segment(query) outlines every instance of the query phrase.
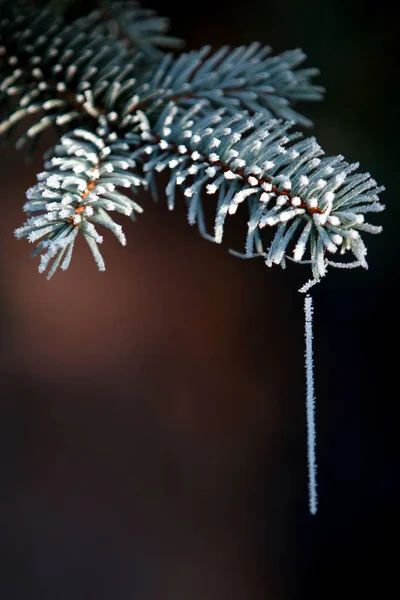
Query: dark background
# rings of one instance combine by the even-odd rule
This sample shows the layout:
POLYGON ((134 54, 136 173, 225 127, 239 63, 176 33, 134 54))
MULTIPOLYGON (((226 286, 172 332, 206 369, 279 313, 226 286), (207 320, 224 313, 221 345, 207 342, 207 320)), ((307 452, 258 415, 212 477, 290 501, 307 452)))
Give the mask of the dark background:
POLYGON ((244 3, 202 1, 146 3, 173 19, 172 33, 187 39, 189 49, 205 43, 235 45, 260 40, 278 51, 301 46, 309 56, 307 65, 321 68, 320 83, 327 88, 325 103, 300 107, 316 122, 313 132, 328 154, 343 153, 349 162, 357 161, 388 189, 381 197, 388 209, 373 219, 385 227, 381 236, 367 236, 370 270, 334 271, 315 289, 315 348, 320 511, 314 518, 308 514, 305 445, 302 296, 295 291, 309 277, 303 266, 267 269, 262 261, 242 261, 229 255, 226 247, 209 244, 187 225, 183 204, 172 214, 143 195, 146 211, 137 223, 124 222, 129 245, 123 249, 109 234, 104 243, 107 272, 98 274, 84 242, 78 244, 70 269, 48 282, 37 273, 37 260, 29 260, 30 245, 14 240, 13 230, 22 223, 24 195, 42 169, 41 152, 55 141, 51 134, 44 139, 32 166, 12 149, 1 149, 0 318, 0 598, 6 600, 270 600, 361 597, 368 592, 385 599, 392 583, 396 589, 399 490, 398 477, 398 295, 396 291, 399 205, 398 197, 399 23, 396 8, 387 2, 337 1, 333 3, 253 0, 244 3))

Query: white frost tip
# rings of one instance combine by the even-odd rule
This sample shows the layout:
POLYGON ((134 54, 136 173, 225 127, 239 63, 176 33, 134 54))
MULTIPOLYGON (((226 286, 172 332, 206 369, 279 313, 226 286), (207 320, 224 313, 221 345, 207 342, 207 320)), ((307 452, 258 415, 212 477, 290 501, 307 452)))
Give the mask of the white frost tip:
POLYGON ((211 142, 210 147, 211 148, 218 148, 221 143, 221 139, 220 141, 219 139, 214 137, 211 142))
POLYGON ((279 218, 281 222, 286 222, 290 220, 294 215, 295 217, 295 211, 292 210, 288 210, 281 213, 280 212, 279 218))
POLYGON ((180 162, 176 159, 173 159, 169 161, 168 165, 170 169, 174 169, 179 163, 180 162))
POLYGON ((294 206, 300 206, 301 204, 301 198, 297 196, 294 196, 291 201, 291 204, 294 206))
POLYGON ((218 186, 214 184, 207 184, 206 188, 207 190, 207 194, 213 194, 217 192, 218 190, 218 186))
POLYGON ((332 234, 331 237, 332 240, 335 245, 340 246, 343 242, 343 238, 341 235, 337 234, 332 234))
POLYGON ((191 155, 192 160, 196 161, 200 159, 201 155, 198 153, 200 152, 194 151, 191 155))
POLYGON ((165 125, 171 125, 173 122, 174 117, 176 113, 176 111, 171 111, 169 115, 166 116, 165 121, 164 120, 165 125))
POLYGON ((82 219, 80 214, 76 214, 72 216, 72 219, 75 225, 78 225, 81 221, 82 219))
POLYGON ((254 166, 250 168, 248 172, 252 174, 257 176, 261 176, 262 174, 262 170, 261 168, 257 166, 254 166))
POLYGON ((192 175, 196 175, 198 173, 199 167, 196 165, 192 165, 188 170, 188 174, 192 175))
POLYGON ((224 172, 224 176, 226 180, 232 180, 238 178, 239 176, 230 170, 224 172))
POLYGON ((211 153, 209 157, 209 160, 212 162, 218 162, 220 158, 218 154, 214 153, 211 153))
POLYGON ((269 170, 273 168, 274 168, 275 164, 273 161, 266 161, 263 165, 264 170, 269 170))
POLYGON ((305 186, 309 184, 309 180, 307 176, 303 175, 300 178, 300 184, 301 186, 305 186))
POLYGON ((190 198, 194 195, 194 191, 193 187, 189 187, 185 189, 184 194, 185 196, 190 198))
POLYGON ((315 213, 313 216, 314 222, 319 224, 319 225, 323 226, 327 223, 328 215, 325 213, 315 213))
POLYGON ((161 141, 160 139, 159 146, 162 150, 166 150, 167 149, 169 145, 167 141, 162 139, 161 141))
POLYGON ((308 203, 309 208, 317 208, 318 206, 318 199, 316 198, 311 198, 307 200, 307 205, 308 203))
POLYGON ((327 184, 326 180, 322 179, 319 179, 317 182, 317 186, 319 189, 323 189, 327 184))
POLYGON ((284 195, 280 195, 282 196, 279 196, 276 202, 277 207, 278 206, 282 206, 285 205, 288 201, 289 200, 288 196, 284 195))
POLYGON ((339 217, 332 215, 328 217, 327 221, 330 225, 335 226, 339 226, 341 222, 339 218, 339 217))
POLYGON ((246 166, 246 162, 244 159, 240 159, 238 158, 234 160, 232 164, 235 168, 243 168, 246 166))
POLYGON ((330 191, 331 192, 326 192, 324 195, 324 200, 329 203, 331 203, 334 199, 335 195, 334 193, 330 191))
POLYGON ((237 211, 238 205, 234 203, 232 203, 229 205, 228 212, 230 215, 234 215, 237 211))
POLYGON ((178 146, 178 151, 180 154, 184 154, 188 151, 187 150, 186 146, 182 144, 178 146))
POLYGON ((272 191, 272 187, 273 187, 271 183, 266 183, 266 182, 261 185, 262 189, 266 192, 268 192, 272 191))
POLYGON ((197 143, 198 143, 202 140, 201 139, 200 135, 196 134, 192 137, 192 142, 197 143))
POLYGON ((249 176, 251 177, 248 177, 248 183, 252 186, 257 186, 259 183, 258 179, 253 176, 249 176))
POLYGON ((260 202, 264 203, 268 203, 270 199, 270 194, 263 192, 259 198, 260 202))
POLYGON ((210 178, 215 176, 217 169, 215 167, 211 166, 206 169, 206 173, 210 178))
POLYGON ((141 139, 145 141, 149 141, 153 139, 153 136, 147 131, 143 131, 140 135, 141 139))

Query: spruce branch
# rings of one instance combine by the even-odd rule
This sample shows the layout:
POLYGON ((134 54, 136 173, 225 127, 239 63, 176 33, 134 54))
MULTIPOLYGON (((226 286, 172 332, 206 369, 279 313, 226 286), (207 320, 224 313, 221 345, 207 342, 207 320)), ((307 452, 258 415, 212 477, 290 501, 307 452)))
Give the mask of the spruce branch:
MULTIPOLYGON (((106 268, 99 247, 103 239, 96 226, 109 228, 123 245, 126 241, 121 227, 110 215, 111 211, 134 218, 144 209, 131 197, 141 187, 156 197, 157 173, 170 171, 166 192, 168 209, 174 209, 178 192, 186 200, 189 224, 196 224, 204 238, 221 244, 227 218, 234 215, 242 205, 247 205, 246 233, 243 252, 230 251, 244 258, 263 257, 267 266, 285 267, 287 260, 311 265, 312 278, 299 289, 305 294, 326 274, 328 268, 367 268, 364 233, 378 234, 382 228, 365 221, 368 215, 385 209, 378 198, 382 189, 368 173, 358 173, 358 163, 348 164, 341 155, 327 158, 314 137, 303 139, 301 134, 292 130, 294 124, 308 126, 311 122, 297 111, 297 101, 322 99, 323 88, 312 81, 318 70, 301 67, 306 57, 299 48, 272 57, 270 48, 257 43, 232 49, 226 46, 214 51, 208 46, 177 56, 162 49, 179 47, 180 41, 168 35, 168 21, 135 2, 102 0, 98 9, 71 21, 67 8, 74 0, 51 0, 45 9, 29 10, 32 0, 0 0, 0 135, 10 136, 25 117, 34 117, 34 121, 16 142, 18 148, 30 141, 32 154, 44 129, 55 126, 61 140, 45 155, 45 170, 38 175, 38 183, 29 190, 24 208, 28 219, 14 234, 38 245, 32 254, 40 254, 39 271, 51 278, 58 268, 68 269, 76 238, 81 231, 101 272, 106 268), (212 233, 207 230, 203 206, 215 197, 215 218, 212 233)), ((306 383, 310 512, 315 515, 317 508, 312 321, 313 307, 310 295, 305 296, 306 383)))
POLYGON ((253 257, 255 252, 265 257, 267 266, 274 264, 284 266, 291 245, 292 260, 300 263, 308 252, 307 261, 311 263, 314 278, 318 280, 325 275, 329 261, 326 257, 327 253, 344 255, 350 250, 359 265, 367 269, 366 248, 359 232, 379 233, 381 228, 365 222, 365 214, 384 210, 377 195, 382 191, 368 173, 352 173, 359 167, 358 163, 349 165, 341 156, 320 158, 324 153, 314 138, 299 139, 302 134, 289 132, 294 123, 268 120, 261 114, 251 117, 243 115, 225 116, 222 110, 206 116, 197 116, 202 110, 201 102, 189 111, 181 111, 173 102, 160 115, 152 133, 150 124, 143 114, 140 126, 141 133, 127 133, 126 139, 134 140, 138 147, 132 156, 136 160, 142 160, 150 187, 156 174, 167 168, 172 172, 166 190, 169 208, 174 209, 176 188, 181 186, 188 205, 188 219, 190 224, 198 223, 201 234, 219 244, 222 240, 226 216, 235 214, 240 204, 247 202, 249 211, 245 249, 245 257, 253 257), (213 236, 205 230, 202 202, 209 195, 217 195, 217 208, 213 236), (268 230, 277 230, 271 242, 269 235, 262 241, 261 232, 268 230))
POLYGON ((135 163, 130 157, 130 148, 128 142, 119 140, 115 133, 107 136, 106 140, 84 129, 75 129, 72 133, 62 136, 60 143, 48 154, 52 157, 44 164, 47 170, 38 175, 38 183, 27 192, 28 202, 23 206, 29 217, 25 224, 16 230, 15 234, 18 239, 27 238, 31 243, 41 240, 33 254, 42 253, 38 272, 44 272, 54 257, 53 263, 48 273, 48 279, 52 276, 60 265, 64 271, 69 266, 77 233, 82 232, 91 250, 100 271, 105 270, 105 264, 98 248, 103 239, 93 224, 98 224, 110 229, 121 243, 125 246, 126 240, 121 227, 110 217, 109 212, 114 211, 135 218, 135 213, 142 213, 142 207, 117 188, 123 188, 135 191, 137 186, 146 186, 146 182, 138 175, 134 175, 127 171, 135 167, 135 163))
POLYGON ((102 33, 106 30, 113 38, 124 40, 127 46, 133 46, 150 57, 156 60, 162 57, 162 48, 180 48, 185 44, 181 39, 168 35, 170 23, 169 18, 158 16, 154 10, 142 8, 139 2, 133 1, 118 1, 102 0, 100 9, 92 13, 94 20, 98 20, 98 32, 102 33))
POLYGON ((189 108, 200 100, 204 100, 202 111, 210 113, 219 108, 223 108, 229 113, 235 114, 244 110, 253 113, 263 113, 266 118, 279 117, 285 119, 291 119, 303 125, 310 126, 311 121, 294 110, 293 105, 298 100, 314 101, 322 99, 323 88, 311 82, 312 77, 318 74, 318 69, 296 69, 307 58, 300 49, 285 52, 277 56, 270 56, 271 48, 257 42, 232 49, 225 45, 214 53, 209 45, 198 50, 183 54, 176 61, 171 54, 165 56, 150 79, 145 81, 145 93, 151 95, 151 101, 147 103, 140 85, 136 92, 142 109, 145 105, 149 113, 167 100, 173 100, 182 107, 189 108))
MULTIPOLYGON (((156 116, 170 99, 186 107, 204 98, 204 112, 210 112, 221 106, 233 113, 245 110, 264 113, 266 117, 276 116, 294 119, 303 124, 310 124, 309 120, 294 111, 290 104, 300 99, 316 100, 321 98, 322 87, 311 84, 310 78, 318 72, 314 69, 295 69, 306 58, 300 50, 287 52, 280 56, 269 57, 270 48, 254 44, 232 50, 225 46, 211 56, 209 46, 181 56, 175 61, 172 54, 165 55, 161 62, 152 67, 135 48, 129 48, 102 25, 101 11, 95 11, 69 25, 60 17, 56 18, 48 11, 20 14, 14 4, 0 23, 0 54, 1 68, 5 75, 0 88, 0 103, 2 107, 0 134, 12 129, 15 124, 30 114, 40 113, 41 117, 35 129, 26 133, 29 139, 53 124, 61 127, 74 121, 80 124, 104 115, 119 128, 130 128, 132 113, 140 109, 156 116), (9 101, 11 97, 20 99, 13 113, 9 101)), ((21 147, 26 142, 26 137, 16 144, 21 147)))
MULTIPOLYGON (((37 11, 32 16, 18 13, 18 6, 7 2, 8 14, 0 22, 1 41, 0 54, 1 67, 5 75, 0 84, 0 101, 3 114, 9 110, 10 98, 17 98, 17 104, 0 124, 0 134, 10 133, 24 117, 37 114, 37 119, 16 142, 20 148, 30 139, 35 146, 42 131, 54 125, 63 131, 69 130, 54 149, 53 166, 60 160, 64 170, 73 163, 63 160, 67 141, 85 131, 104 140, 114 136, 129 146, 128 158, 136 170, 136 161, 143 166, 146 182, 154 192, 156 188, 155 174, 168 167, 172 176, 166 190, 169 209, 174 208, 176 187, 182 186, 188 206, 189 223, 197 222, 202 236, 221 243, 226 217, 235 213, 239 204, 245 201, 249 211, 244 257, 264 256, 267 265, 278 264, 284 267, 286 259, 310 263, 315 281, 325 274, 327 266, 366 266, 366 248, 359 232, 380 233, 380 228, 365 222, 364 214, 384 209, 378 200, 379 189, 369 174, 351 174, 359 165, 348 165, 341 157, 319 158, 324 153, 314 138, 299 140, 300 133, 289 133, 293 120, 306 125, 309 121, 297 113, 291 104, 300 99, 319 100, 323 89, 311 83, 316 69, 297 69, 306 56, 298 49, 271 58, 269 48, 256 43, 234 49, 224 47, 213 53, 207 46, 176 58, 167 53, 157 62, 148 62, 136 48, 128 47, 120 38, 121 19, 131 33, 131 47, 142 39, 137 32, 165 31, 166 23, 151 11, 143 10, 138 3, 104 2, 101 8, 69 24, 45 10, 37 11), (212 235, 206 231, 203 214, 202 198, 217 193, 217 205, 214 231, 212 235), (356 260, 346 263, 328 260, 327 253, 344 253, 351 251, 356 260), (272 241, 264 233, 275 230, 272 241)), ((32 220, 17 232, 20 237, 34 226, 32 220)), ((46 185, 41 182, 34 193, 44 193, 46 185)))
MULTIPOLYGON (((114 88, 122 78, 124 85, 122 94, 133 81, 129 76, 137 67, 140 57, 135 51, 126 49, 123 43, 102 35, 90 36, 91 18, 78 19, 73 25, 65 25, 62 18, 55 18, 45 10, 34 14, 34 18, 29 18, 30 14, 15 16, 11 8, 11 14, 0 21, 0 63, 2 71, 5 75, 0 84, 0 102, 3 107, 3 116, 11 96, 18 99, 17 107, 0 123, 0 134, 13 129, 15 125, 26 116, 38 113, 39 121, 33 130, 27 132, 22 140, 17 142, 18 147, 22 146, 27 137, 34 137, 51 124, 62 127, 74 121, 87 124, 105 114, 110 99, 106 91, 111 77, 114 88), (95 104, 98 94, 102 94, 104 108, 95 104)), ((111 121, 117 117, 112 111, 108 111, 108 117, 111 121)))

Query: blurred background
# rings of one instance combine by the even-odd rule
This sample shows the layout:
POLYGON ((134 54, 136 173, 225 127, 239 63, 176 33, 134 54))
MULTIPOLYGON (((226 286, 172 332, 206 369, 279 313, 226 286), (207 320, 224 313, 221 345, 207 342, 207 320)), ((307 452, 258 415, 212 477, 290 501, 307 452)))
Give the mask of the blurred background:
POLYGON ((316 123, 313 132, 328 154, 343 153, 349 162, 357 161, 388 189, 381 197, 388 209, 373 220, 385 227, 381 236, 367 236, 370 270, 334 271, 315 289, 315 352, 320 511, 314 518, 308 514, 304 398, 302 296, 296 291, 308 277, 307 268, 267 269, 262 261, 242 261, 227 254, 228 245, 207 244, 187 223, 183 201, 174 214, 142 195, 145 212, 137 223, 123 222, 129 243, 125 249, 107 232, 103 249, 108 271, 99 274, 83 241, 79 239, 69 272, 59 273, 49 282, 37 273, 37 259, 29 259, 30 244, 15 241, 12 231, 22 223, 25 192, 42 169, 42 154, 55 140, 51 134, 43 139, 32 165, 12 148, 1 149, 0 170, 2 213, 0 224, 0 594, 1 600, 293 600, 362 597, 367 591, 385 599, 396 574, 396 550, 388 551, 398 528, 398 363, 397 220, 400 216, 395 178, 398 174, 399 21, 396 7, 389 3, 252 0, 244 3, 204 0, 200 3, 155 0, 144 4, 172 18, 172 33, 187 40, 187 47, 237 45, 257 40, 272 45, 276 52, 301 46, 309 56, 307 65, 321 68, 319 82, 327 88, 325 103, 300 107, 316 123))

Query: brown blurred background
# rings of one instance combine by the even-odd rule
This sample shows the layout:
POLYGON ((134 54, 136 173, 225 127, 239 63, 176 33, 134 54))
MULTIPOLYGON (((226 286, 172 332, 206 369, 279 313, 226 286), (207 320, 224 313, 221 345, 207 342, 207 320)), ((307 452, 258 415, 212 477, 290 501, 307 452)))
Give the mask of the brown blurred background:
MULTIPOLYGON (((33 164, 27 166, 15 149, 1 149, 0 318, 0 599, 8 600, 299 600, 305 598, 350 598, 378 588, 383 598, 394 567, 394 556, 385 549, 398 524, 397 388, 388 389, 398 350, 387 350, 397 322, 397 189, 398 19, 390 3, 338 2, 323 4, 252 0, 244 5, 206 0, 199 4, 155 1, 145 4, 172 18, 172 33, 187 39, 189 49, 205 43, 238 45, 257 39, 278 51, 300 46, 309 54, 308 66, 319 66, 328 95, 324 104, 301 107, 317 123, 313 132, 329 154, 342 153, 388 187, 383 199, 389 208, 373 221, 384 225, 383 235, 368 238, 370 271, 333 271, 315 291, 315 341, 320 512, 315 518, 308 515, 305 446, 302 297, 296 291, 309 274, 298 265, 285 271, 266 268, 262 261, 242 261, 227 254, 227 247, 208 244, 186 222, 183 200, 174 214, 142 195, 145 212, 136 223, 123 222, 129 245, 124 249, 106 232, 103 249, 108 271, 99 274, 83 241, 78 244, 68 273, 59 273, 49 282, 37 273, 37 259, 29 259, 30 245, 14 240, 13 230, 22 223, 25 192, 42 169, 42 152, 55 141, 51 134, 42 141, 33 164)), ((240 222, 228 234, 239 241, 240 222)))

